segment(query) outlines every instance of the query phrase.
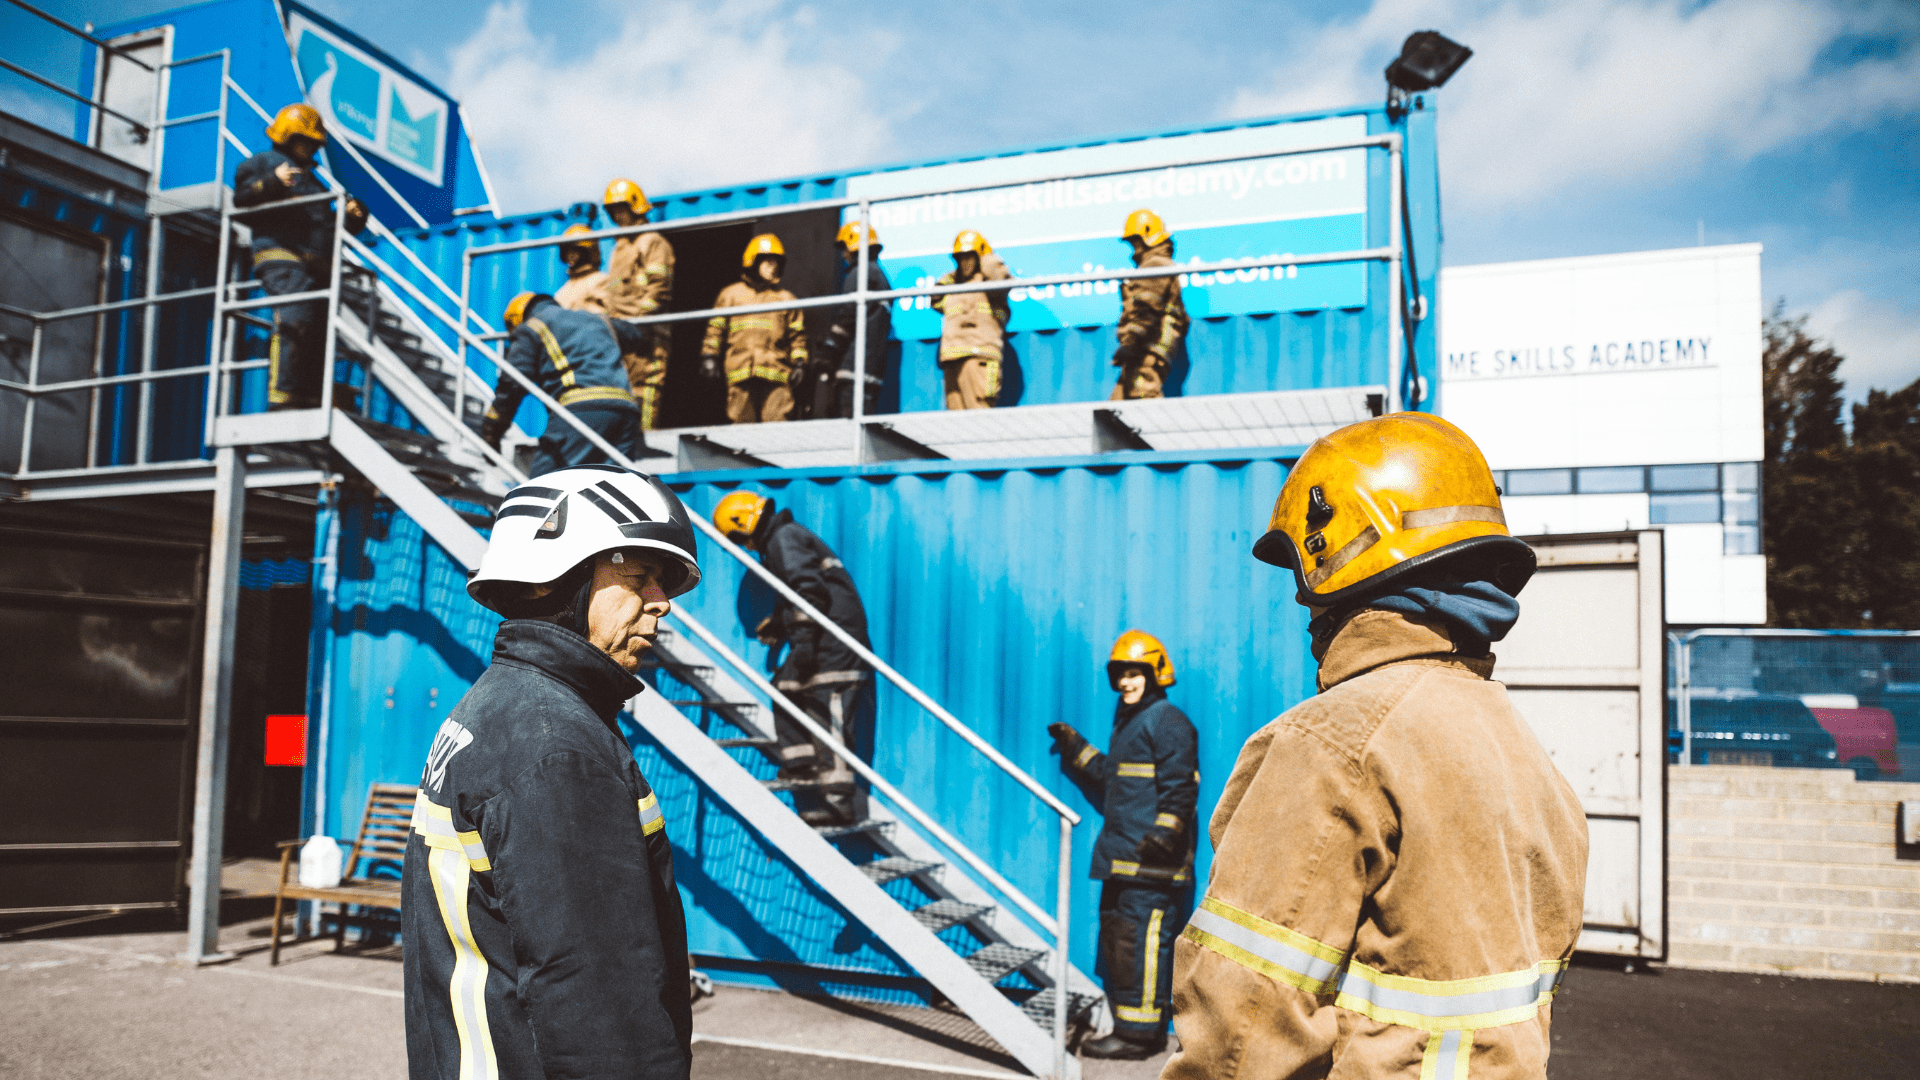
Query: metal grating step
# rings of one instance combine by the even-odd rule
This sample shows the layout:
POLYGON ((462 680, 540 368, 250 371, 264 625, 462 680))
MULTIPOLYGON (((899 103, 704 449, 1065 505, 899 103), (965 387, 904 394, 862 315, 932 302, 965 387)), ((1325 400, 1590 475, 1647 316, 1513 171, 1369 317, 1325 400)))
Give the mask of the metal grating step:
MULTIPOLYGON (((1036 1024, 1044 1029, 1052 1029, 1054 1014, 1055 988, 1048 987, 1035 994, 1020 1007, 1036 1024)), ((1066 1017, 1070 1025, 1099 1000, 1099 996, 1070 992, 1066 1017)))
POLYGON ((743 748, 770 749, 778 746, 778 740, 755 738, 722 738, 713 740, 715 745, 725 748, 743 748))
POLYGON ((918 876, 940 868, 945 864, 939 862, 915 860, 899 856, 893 856, 858 866, 859 871, 879 885, 904 877, 918 876))
POLYGON ((758 705, 756 702, 739 702, 717 701, 705 698, 700 699, 667 699, 668 704, 682 707, 727 708, 740 708, 758 705))
POLYGON ((881 832, 891 827, 892 822, 878 819, 870 819, 851 825, 844 825, 816 827, 816 832, 823 838, 831 840, 859 834, 881 832))
MULTIPOLYGON (((764 781, 765 786, 774 791, 806 791, 821 790, 834 786, 826 781, 817 779, 798 780, 794 779, 776 779, 764 781)), ((838 785, 844 787, 851 785, 844 784, 838 785)))
POLYGON ((913 910, 911 915, 924 926, 937 933, 957 924, 967 922, 994 910, 992 905, 982 904, 971 904, 955 899, 942 899, 913 910))
POLYGON ((1045 950, 1020 947, 1002 942, 989 944, 964 959, 983 978, 990 982, 995 982, 1046 954, 1045 950))

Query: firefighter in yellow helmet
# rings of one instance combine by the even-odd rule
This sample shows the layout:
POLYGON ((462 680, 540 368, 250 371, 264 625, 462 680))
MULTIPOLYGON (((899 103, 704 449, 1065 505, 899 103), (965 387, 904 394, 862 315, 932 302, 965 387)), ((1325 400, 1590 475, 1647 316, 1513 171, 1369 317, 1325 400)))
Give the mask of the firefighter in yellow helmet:
MULTIPOLYGON (((634 318, 664 313, 671 307, 675 257, 671 244, 658 232, 644 232, 617 238, 607 267, 606 294, 607 313, 616 318, 634 318)), ((646 325, 648 341, 643 348, 622 358, 629 375, 632 394, 641 411, 642 430, 652 430, 657 422, 671 349, 671 333, 666 323, 646 325)), ((644 223, 652 206, 639 185, 625 178, 611 182, 602 202, 614 225, 623 229, 644 223)))
MULTIPOLYGON (((253 274, 267 295, 288 295, 325 289, 331 283, 335 211, 327 202, 312 202, 275 211, 247 214, 242 218, 252 231, 253 274)), ((242 210, 330 191, 314 174, 316 156, 328 138, 318 110, 302 102, 283 106, 265 132, 272 147, 248 158, 235 169, 233 202, 242 210)), ((315 408, 320 406, 327 327, 324 300, 308 300, 276 307, 269 356, 269 406, 274 409, 315 408)), ((346 229, 356 235, 366 226, 367 207, 349 195, 346 210, 346 229)))
MULTIPOLYGON (((606 292, 607 275, 601 268, 601 252, 598 240, 582 240, 558 246, 559 257, 566 269, 568 279, 554 294, 554 300, 566 309, 603 314, 608 312, 606 292)), ((563 237, 593 232, 589 225, 577 223, 564 230, 563 237)))
MULTIPOLYGON (((943 314, 939 362, 943 376, 946 409, 991 408, 996 404, 1001 385, 1001 366, 1006 325, 1010 316, 1007 287, 933 297, 932 306, 943 314)), ((955 237, 952 255, 956 268, 936 281, 940 285, 1009 280, 1011 275, 983 235, 973 230, 964 230, 955 237)))
MULTIPOLYGON (((1172 354, 1181 341, 1189 324, 1177 276, 1125 279, 1120 284, 1121 314, 1117 332, 1119 345, 1112 362, 1121 372, 1110 398, 1114 400, 1162 397, 1172 354)), ((1173 240, 1161 218, 1150 209, 1139 209, 1127 216, 1121 238, 1130 245, 1136 267, 1173 267, 1173 240)))
MULTIPOLYGON (((726 413, 732 423, 777 422, 787 420, 794 403, 791 383, 806 366, 808 357, 802 310, 795 309, 710 318, 702 349, 701 372, 711 382, 726 381, 726 413)), ((721 308, 778 303, 797 299, 779 284, 786 262, 785 250, 776 234, 766 233, 753 237, 743 252, 741 278, 720 291, 712 307, 721 308)))
POLYGON ((1081 1044, 1082 1055, 1095 1058, 1144 1059, 1164 1049, 1174 943, 1190 909, 1198 790, 1197 733, 1189 718, 1166 699, 1165 689, 1175 684, 1175 672, 1165 646, 1150 634, 1130 628, 1115 641, 1105 665, 1110 686, 1119 692, 1108 748, 1104 755, 1067 723, 1049 725, 1064 770, 1102 810, 1104 824, 1094 847, 1090 877, 1103 882, 1100 905, 1100 967, 1115 1026, 1110 1035, 1081 1044))
POLYGON ((1214 858, 1206 892, 1175 949, 1174 1022, 1181 1046, 1164 1077, 1273 1076, 1538 1078, 1547 1075, 1551 1003, 1582 926, 1588 831, 1581 803, 1497 681, 1491 649, 1520 615, 1516 598, 1536 565, 1530 548, 1508 534, 1493 476, 1470 437, 1437 416, 1403 412, 1348 426, 1316 441, 1296 463, 1253 555, 1291 572, 1298 602, 1308 607, 1321 691, 1260 730, 1246 742, 1210 822, 1214 858))
MULTIPOLYGON (((756 636, 777 653, 784 646, 787 652, 774 676, 775 685, 848 748, 862 754, 868 749, 872 706, 868 666, 840 640, 782 598, 772 614, 756 630, 756 636)), ((712 521, 731 540, 760 555, 764 567, 862 644, 868 644, 867 621, 861 598, 843 563, 818 536, 793 520, 792 512, 777 509, 770 498, 748 491, 733 491, 716 504, 712 521)), ((783 710, 775 710, 780 778, 805 784, 794 789, 795 806, 805 820, 817 826, 850 825, 865 818, 865 796, 851 767, 821 744, 783 710)))

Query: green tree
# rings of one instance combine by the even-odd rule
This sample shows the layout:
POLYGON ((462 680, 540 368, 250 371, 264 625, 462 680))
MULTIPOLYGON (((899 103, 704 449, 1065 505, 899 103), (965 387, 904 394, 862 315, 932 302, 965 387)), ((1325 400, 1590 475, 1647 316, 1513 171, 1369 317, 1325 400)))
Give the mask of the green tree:
POLYGON ((1871 391, 1866 402, 1853 406, 1851 433, 1843 423, 1842 384, 1837 371, 1844 359, 1828 344, 1806 334, 1806 317, 1788 318, 1781 303, 1765 318, 1763 368, 1765 461, 1763 487, 1770 626, 1816 628, 1920 628, 1920 381, 1898 392, 1871 391))

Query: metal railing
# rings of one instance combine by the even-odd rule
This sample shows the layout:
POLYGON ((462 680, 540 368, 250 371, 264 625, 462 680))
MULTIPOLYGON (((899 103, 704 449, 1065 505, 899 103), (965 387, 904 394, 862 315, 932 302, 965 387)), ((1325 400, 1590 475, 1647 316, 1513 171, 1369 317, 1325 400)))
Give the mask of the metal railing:
MULTIPOLYGON (((886 195, 813 200, 793 204, 720 213, 467 248, 462 252, 459 328, 462 338, 458 362, 464 369, 466 332, 471 323, 481 326, 480 341, 505 338, 472 312, 471 303, 472 264, 478 257, 648 233, 691 229, 836 208, 857 208, 856 288, 853 292, 775 303, 658 314, 623 319, 639 326, 768 312, 854 305, 853 387, 867 386, 866 305, 912 298, 1095 282, 1172 277, 1226 271, 1378 261, 1389 264, 1387 412, 1401 408, 1403 250, 1403 144, 1397 132, 1293 148, 1168 161, 1089 171, 1084 170, 886 195), (996 281, 869 291, 869 234, 873 203, 1102 176, 1149 172, 1162 169, 1351 150, 1385 150, 1389 155, 1388 242, 1387 246, 1301 256, 1290 255, 1004 279, 996 281)), ((851 397, 855 440, 865 417, 865 393, 858 389, 851 397)))

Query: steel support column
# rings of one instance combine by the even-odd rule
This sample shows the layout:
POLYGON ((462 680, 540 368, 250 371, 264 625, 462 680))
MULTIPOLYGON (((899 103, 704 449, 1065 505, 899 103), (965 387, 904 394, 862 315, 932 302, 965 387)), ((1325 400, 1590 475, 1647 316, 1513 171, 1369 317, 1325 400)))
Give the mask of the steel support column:
POLYGON ((197 964, 224 961, 234 955, 219 950, 220 875, 224 845, 224 821, 235 637, 245 502, 245 447, 224 446, 217 450, 204 632, 191 858, 189 869, 189 927, 186 959, 197 964))

